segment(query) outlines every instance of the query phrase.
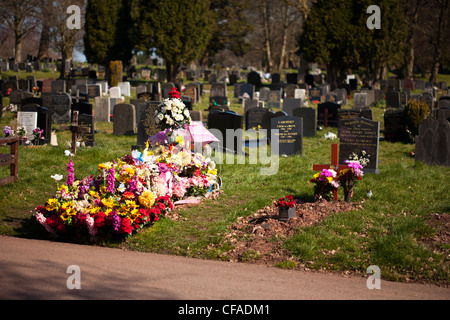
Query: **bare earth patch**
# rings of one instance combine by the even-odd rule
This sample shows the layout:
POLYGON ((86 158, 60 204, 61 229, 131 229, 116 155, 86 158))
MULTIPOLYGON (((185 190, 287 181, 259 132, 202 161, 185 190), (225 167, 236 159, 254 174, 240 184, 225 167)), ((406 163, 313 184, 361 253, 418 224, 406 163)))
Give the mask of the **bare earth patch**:
POLYGON ((225 253, 231 262, 243 262, 260 264, 272 266, 280 262, 289 260, 296 261, 286 250, 281 247, 281 240, 291 237, 298 227, 303 227, 317 223, 321 221, 327 216, 341 212, 360 209, 362 204, 358 203, 330 202, 324 200, 312 203, 306 202, 297 203, 296 208, 296 217, 286 221, 280 221, 278 218, 278 208, 274 205, 263 208, 249 216, 245 217, 240 217, 237 222, 232 225, 229 232, 224 236, 225 241, 231 243, 235 248, 225 253))

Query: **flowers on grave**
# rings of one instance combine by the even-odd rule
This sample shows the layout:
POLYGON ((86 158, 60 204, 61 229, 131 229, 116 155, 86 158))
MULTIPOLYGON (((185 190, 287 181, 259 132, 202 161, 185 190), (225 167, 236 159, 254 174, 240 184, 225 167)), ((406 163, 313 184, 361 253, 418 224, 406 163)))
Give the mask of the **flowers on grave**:
POLYGON ((11 88, 9 88, 6 92, 6 96, 8 96, 12 93, 13 89, 11 88))
MULTIPOLYGON (((89 176, 81 180, 75 178, 74 164, 70 158, 67 168, 67 182, 58 186, 56 194, 43 205, 36 208, 35 218, 49 232, 56 236, 87 235, 93 240, 110 235, 130 235, 144 227, 159 220, 174 208, 174 202, 187 197, 203 195, 210 191, 211 187, 218 177, 214 162, 200 154, 193 154, 190 150, 176 148, 172 145, 160 145, 152 149, 147 148, 142 152, 134 151, 128 155, 110 162, 106 162, 98 164, 98 174, 89 176)), ((56 175, 51 178, 58 179, 61 177, 56 175)))
POLYGON ((314 189, 315 199, 317 200, 324 199, 329 201, 332 197, 333 192, 339 188, 339 182, 337 178, 337 174, 335 170, 331 169, 324 169, 320 172, 316 173, 310 181, 310 182, 315 184, 314 189))
POLYGON ((279 200, 275 203, 278 208, 294 208, 296 203, 292 195, 287 195, 284 197, 282 197, 278 199, 279 200))
POLYGON ((349 203, 353 194, 353 189, 358 181, 362 180, 364 174, 362 170, 363 166, 357 161, 353 161, 347 160, 343 162, 349 167, 342 170, 340 170, 337 178, 344 190, 344 195, 345 201, 349 203))
POLYGON ((4 136, 7 137, 14 136, 15 133, 13 129, 9 126, 5 126, 4 130, 3 131, 4 136))
POLYGON ((34 129, 32 133, 33 135, 33 137, 35 142, 39 141, 42 137, 42 135, 44 132, 44 130, 39 128, 40 127, 38 127, 34 129))
POLYGON ((190 124, 192 120, 191 119, 189 111, 183 102, 182 102, 180 93, 178 92, 176 88, 172 88, 172 90, 169 94, 169 98, 165 99, 158 107, 156 111, 156 123, 164 127, 168 128, 177 129, 182 127, 187 124, 190 124))

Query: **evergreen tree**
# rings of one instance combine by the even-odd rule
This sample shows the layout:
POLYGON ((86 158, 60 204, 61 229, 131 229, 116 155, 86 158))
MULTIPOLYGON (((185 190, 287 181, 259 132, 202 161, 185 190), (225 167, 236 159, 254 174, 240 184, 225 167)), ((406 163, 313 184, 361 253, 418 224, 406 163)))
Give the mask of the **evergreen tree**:
POLYGON ((150 10, 146 15, 149 19, 149 23, 153 29, 153 39, 157 54, 165 60, 168 80, 171 81, 175 79, 180 70, 182 64, 186 65, 200 58, 205 51, 211 36, 214 23, 209 0, 188 0, 172 1, 160 0, 155 2, 155 7, 145 9, 150 10))
POLYGON ((131 33, 132 35, 133 25, 131 18, 130 7, 129 1, 125 0, 89 0, 86 8, 85 25, 85 33, 84 40, 86 57, 89 62, 104 65, 108 68, 109 61, 120 60, 126 65, 131 60, 133 47, 131 33))

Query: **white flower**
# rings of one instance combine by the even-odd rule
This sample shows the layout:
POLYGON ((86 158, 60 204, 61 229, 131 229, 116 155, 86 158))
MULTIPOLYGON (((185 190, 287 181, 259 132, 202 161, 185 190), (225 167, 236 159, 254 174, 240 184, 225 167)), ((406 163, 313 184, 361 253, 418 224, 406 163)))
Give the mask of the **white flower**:
POLYGON ((52 175, 51 178, 58 182, 58 181, 62 180, 63 176, 64 175, 54 174, 56 175, 52 175))
POLYGON ((65 150, 64 152, 65 156, 74 156, 74 154, 72 154, 69 150, 65 150))

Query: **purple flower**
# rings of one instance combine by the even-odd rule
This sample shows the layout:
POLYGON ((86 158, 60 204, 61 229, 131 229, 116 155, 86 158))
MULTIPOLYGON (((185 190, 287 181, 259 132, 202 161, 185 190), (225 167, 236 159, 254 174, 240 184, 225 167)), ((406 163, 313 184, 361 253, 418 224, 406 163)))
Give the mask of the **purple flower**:
POLYGON ((116 212, 113 212, 115 213, 111 216, 112 224, 113 228, 116 232, 120 230, 119 229, 121 224, 121 220, 119 216, 118 216, 116 212))
POLYGON ((165 172, 169 171, 169 167, 168 169, 167 164, 158 162, 157 164, 159 169, 160 174, 164 174, 165 172))
POLYGON ((107 191, 111 193, 114 193, 115 191, 115 160, 114 163, 112 167, 108 170, 107 183, 107 191))
POLYGON ((74 165, 72 161, 72 159, 70 159, 68 164, 67 167, 68 174, 66 182, 66 185, 71 186, 73 185, 74 181, 74 168, 73 170, 74 165))
POLYGON ((3 132, 6 138, 7 137, 14 135, 14 131, 10 128, 12 127, 6 126, 5 127, 3 132))

